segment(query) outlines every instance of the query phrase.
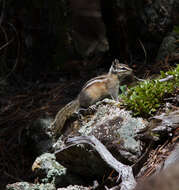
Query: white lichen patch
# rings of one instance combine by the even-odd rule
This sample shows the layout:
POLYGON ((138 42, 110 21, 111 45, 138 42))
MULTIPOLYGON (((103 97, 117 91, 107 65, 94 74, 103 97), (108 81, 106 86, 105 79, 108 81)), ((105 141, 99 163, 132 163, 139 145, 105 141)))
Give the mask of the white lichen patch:
POLYGON ((70 186, 63 188, 59 188, 56 190, 90 190, 90 188, 89 187, 85 187, 76 185, 70 185, 70 186))
POLYGON ((104 100, 96 104, 96 110, 97 110, 93 116, 92 116, 90 121, 85 121, 85 119, 82 123, 82 127, 81 127, 78 132, 82 135, 93 135, 98 138, 98 139, 104 143, 105 142, 112 145, 113 146, 118 146, 117 148, 118 150, 124 157, 133 161, 142 154, 141 153, 142 148, 140 140, 136 140, 135 137, 139 131, 144 130, 146 127, 146 122, 141 118, 134 118, 129 111, 124 110, 126 109, 121 109, 118 104, 114 101, 112 100, 108 101, 104 100))
POLYGON ((55 184, 56 180, 58 177, 66 174, 66 168, 61 165, 57 162, 54 154, 46 153, 36 158, 36 159, 32 167, 34 171, 41 173, 42 173, 46 174, 46 177, 42 179, 41 179, 43 183, 47 183, 49 182, 53 184, 55 184))

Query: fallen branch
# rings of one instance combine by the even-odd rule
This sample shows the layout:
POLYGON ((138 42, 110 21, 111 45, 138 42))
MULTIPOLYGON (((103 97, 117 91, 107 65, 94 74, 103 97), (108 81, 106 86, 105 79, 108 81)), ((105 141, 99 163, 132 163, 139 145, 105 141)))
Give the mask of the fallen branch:
POLYGON ((141 82, 144 82, 145 80, 146 79, 141 79, 135 76, 134 77, 135 79, 141 82))
MULTIPOLYGON (((159 82, 165 82, 173 79, 175 77, 172 75, 170 75, 165 78, 159 80, 159 82)), ((142 82, 146 80, 143 79, 140 79, 135 76, 134 77, 135 79, 142 82)))
MULTIPOLYGON (((136 182, 133 175, 132 168, 129 166, 125 165, 121 163, 112 156, 112 155, 106 148, 96 137, 92 136, 80 136, 76 137, 68 138, 66 142, 70 145, 68 146, 73 146, 79 144, 88 144, 92 146, 99 154, 104 161, 112 168, 118 172, 119 174, 118 180, 121 178, 122 181, 120 185, 121 186, 121 190, 131 190, 135 187, 136 183, 136 182)), ((59 151, 56 152, 59 153, 59 151)))
POLYGON ((15 40, 13 39, 10 40, 0 47, 0 51, 5 48, 15 40))
POLYGON ((139 38, 138 40, 144 52, 145 57, 144 64, 145 66, 147 63, 147 53, 145 48, 141 40, 139 38))
POLYGON ((165 78, 159 80, 159 82, 165 82, 173 79, 175 77, 172 75, 170 75, 165 78))

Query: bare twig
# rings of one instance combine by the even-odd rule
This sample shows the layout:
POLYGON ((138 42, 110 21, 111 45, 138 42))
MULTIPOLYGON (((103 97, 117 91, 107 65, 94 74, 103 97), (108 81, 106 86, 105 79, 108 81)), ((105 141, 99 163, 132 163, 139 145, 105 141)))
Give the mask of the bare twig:
POLYGON ((147 53, 145 48, 141 40, 139 39, 138 39, 141 46, 144 52, 145 60, 144 59, 144 64, 148 63, 147 62, 147 53))
POLYGON ((175 77, 172 75, 170 75, 165 78, 159 80, 159 82, 165 82, 173 79, 175 77))
MULTIPOLYGON (((172 75, 170 75, 165 78, 157 80, 160 82, 165 82, 173 79, 175 77, 172 75)), ((134 77, 135 79, 142 82, 145 81, 144 79, 140 79, 135 76, 134 77)))
POLYGON ((15 40, 13 39, 10 40, 0 47, 0 51, 6 47, 15 40))
MULTIPOLYGON (((112 156, 112 155, 106 148, 96 137, 92 136, 79 136, 77 137, 68 138, 67 143, 70 145, 68 146, 73 146, 79 144, 83 144, 83 143, 91 145, 99 154, 104 161, 112 168, 118 172, 119 174, 118 181, 121 176, 122 181, 121 184, 121 190, 130 190, 134 188, 136 184, 136 182, 133 175, 132 168, 129 166, 125 165, 121 163, 112 156)), ((60 153, 60 150, 55 153, 55 154, 60 153)))
POLYGON ((144 82, 146 80, 142 79, 138 78, 139 77, 134 76, 135 79, 139 81, 144 82))
POLYGON ((120 187, 119 186, 115 186, 113 187, 109 189, 110 188, 105 187, 106 189, 107 190, 120 190, 120 187))
POLYGON ((3 28, 0 24, 0 29, 1 29, 4 35, 6 42, 8 41, 8 36, 4 28, 4 26, 3 28))

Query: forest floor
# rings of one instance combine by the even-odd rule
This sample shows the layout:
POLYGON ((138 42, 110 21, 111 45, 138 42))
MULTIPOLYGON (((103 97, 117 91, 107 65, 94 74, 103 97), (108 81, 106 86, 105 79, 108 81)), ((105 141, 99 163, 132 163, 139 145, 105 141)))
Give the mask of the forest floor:
MULTIPOLYGON (((1 172, 0 181, 0 189, 4 190, 7 184, 16 182, 23 181, 33 182, 34 178, 31 169, 32 164, 34 161, 35 157, 31 151, 28 147, 24 147, 23 142, 23 137, 24 129, 28 128, 35 119, 49 117, 53 118, 59 109, 68 102, 76 97, 82 86, 91 76, 85 77, 80 77, 70 78, 63 75, 55 73, 56 74, 46 74, 38 80, 34 82, 23 82, 23 84, 12 82, 11 85, 6 86, 4 90, 0 92, 0 124, 1 128, 0 133, 0 174, 1 172)), ((144 77, 150 76, 152 74, 156 74, 156 67, 158 71, 160 70, 156 64, 155 67, 149 65, 147 66, 144 65, 139 68, 135 70, 136 75, 144 77)), ((168 65, 163 64, 163 69, 167 70, 168 65)))

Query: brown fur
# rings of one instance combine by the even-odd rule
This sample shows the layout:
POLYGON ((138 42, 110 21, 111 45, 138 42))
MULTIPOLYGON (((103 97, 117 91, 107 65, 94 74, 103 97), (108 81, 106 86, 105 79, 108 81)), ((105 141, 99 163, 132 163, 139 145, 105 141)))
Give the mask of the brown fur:
POLYGON ((59 134, 62 129, 64 125, 66 120, 79 108, 79 100, 77 99, 75 100, 74 100, 69 103, 64 107, 57 113, 54 121, 51 126, 51 128, 54 133, 55 134, 59 134))
POLYGON ((64 125, 66 120, 76 111, 81 107, 82 107, 86 108, 100 100, 107 97, 111 97, 117 101, 118 97, 119 87, 120 81, 124 76, 132 74, 132 70, 125 65, 124 64, 120 64, 118 60, 115 60, 112 65, 110 69, 108 74, 99 76, 92 79, 88 81, 82 89, 77 98, 77 99, 73 101, 68 104, 58 112, 54 121, 52 124, 52 131, 57 135, 59 134, 64 125))

